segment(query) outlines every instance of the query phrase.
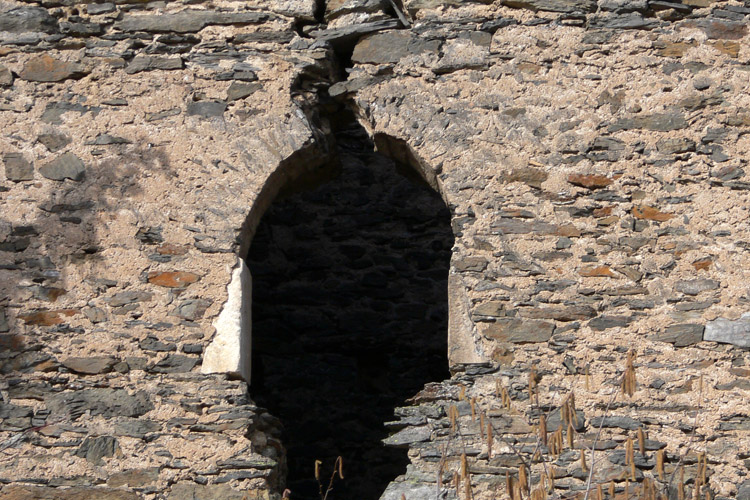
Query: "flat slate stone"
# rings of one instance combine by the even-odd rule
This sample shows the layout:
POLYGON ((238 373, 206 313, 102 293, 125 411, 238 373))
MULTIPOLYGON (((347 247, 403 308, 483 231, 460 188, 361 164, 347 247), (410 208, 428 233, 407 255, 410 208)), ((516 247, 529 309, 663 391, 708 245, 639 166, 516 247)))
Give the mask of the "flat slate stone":
POLYGON ((689 345, 695 344, 704 340, 704 326, 699 324, 678 324, 667 327, 665 331, 650 338, 654 340, 673 344, 677 347, 683 347, 689 345))
POLYGON ((675 290, 688 295, 697 295, 703 292, 718 289, 720 284, 719 282, 711 279, 702 278, 700 279, 678 281, 675 285, 675 290))
POLYGON ((0 64, 0 86, 11 86, 13 83, 13 75, 11 71, 6 67, 0 64))
POLYGON ((198 116, 205 118, 221 117, 225 111, 228 103, 221 101, 199 101, 195 102, 189 102, 187 106, 187 115, 198 116))
POLYGON ((37 140, 47 148, 51 152, 56 152, 62 149, 69 144, 70 144, 71 140, 69 137, 63 134, 55 133, 49 133, 47 134, 40 134, 37 140))
POLYGON ((117 360, 111 357, 101 356, 96 356, 92 357, 71 357, 62 361, 63 366, 74 372, 84 374, 93 374, 108 373, 117 362, 117 360))
POLYGON ((44 54, 29 60, 20 72, 19 77, 24 80, 39 82, 57 82, 69 79, 74 79, 81 78, 89 73, 89 70, 79 63, 68 62, 55 59, 46 54, 44 54))
POLYGON ((388 446, 400 447, 415 443, 428 441, 431 436, 431 429, 427 426, 421 426, 417 427, 409 427, 405 428, 383 440, 383 443, 388 446))
POLYGON ((33 165, 28 161, 19 153, 6 153, 3 157, 6 179, 17 182, 22 181, 33 180, 33 171, 34 173, 33 165))
POLYGON ((623 118, 608 127, 609 132, 624 130, 642 129, 656 131, 670 131, 683 129, 687 127, 687 122, 683 114, 675 113, 656 113, 654 114, 637 116, 632 118, 623 118))
POLYGON ((67 179, 75 181, 80 181, 84 178, 85 172, 85 166, 81 160, 73 153, 65 153, 48 163, 39 168, 39 171, 43 177, 53 180, 60 181, 67 179))
POLYGON ((172 32, 179 33, 186 33, 197 32, 209 25, 238 25, 258 23, 268 19, 268 15, 260 12, 218 12, 206 10, 187 10, 180 13, 159 15, 128 15, 121 21, 116 23, 114 27, 122 31, 129 32, 142 31, 160 33, 172 32))
POLYGON ((166 57, 144 56, 139 55, 134 58, 125 70, 126 73, 133 74, 144 71, 163 70, 173 70, 182 69, 184 65, 183 60, 179 57, 166 57))
POLYGON ((58 24, 56 19, 49 13, 47 9, 39 7, 20 7, 0 13, 0 32, 21 33, 33 32, 54 33, 58 31, 58 24))
POLYGON ((750 313, 744 313, 740 319, 732 320, 721 318, 711 321, 706 324, 703 340, 731 344, 745 348, 750 348, 750 313))
POLYGON ((435 485, 409 482, 391 482, 387 487, 385 491, 380 498, 380 500, 401 500, 404 498, 411 500, 434 500, 436 493, 435 485))
POLYGON ((94 437, 88 436, 84 441, 74 455, 84 458, 95 465, 104 465, 102 458, 115 456, 120 450, 119 444, 116 438, 112 436, 100 436, 94 437))
POLYGON ((496 322, 487 324, 482 333, 489 338, 503 342, 520 343, 524 343, 547 342, 551 337, 554 330, 554 324, 550 322, 535 320, 505 319, 501 319, 496 322))
POLYGON ((95 388, 91 389, 50 394, 44 398, 45 404, 52 414, 59 415, 70 415, 72 421, 89 411, 92 416, 101 415, 106 418, 117 416, 123 416, 136 417, 144 414, 153 409, 154 407, 145 391, 139 391, 132 395, 123 389, 95 388))
POLYGON ((0 500, 114 500, 139 500, 141 497, 135 492, 117 489, 76 487, 64 489, 38 486, 12 485, 4 487, 0 496, 0 500))
POLYGON ((596 10, 597 4, 596 0, 509 0, 503 4, 517 8, 523 8, 535 10, 566 13, 581 12, 592 12, 596 10))
POLYGON ((408 31, 399 30, 376 33, 360 40, 355 47, 351 60, 356 63, 375 64, 396 63, 404 57, 419 54, 423 52, 430 52, 437 53, 440 48, 441 42, 436 40, 426 40, 418 38, 408 31))

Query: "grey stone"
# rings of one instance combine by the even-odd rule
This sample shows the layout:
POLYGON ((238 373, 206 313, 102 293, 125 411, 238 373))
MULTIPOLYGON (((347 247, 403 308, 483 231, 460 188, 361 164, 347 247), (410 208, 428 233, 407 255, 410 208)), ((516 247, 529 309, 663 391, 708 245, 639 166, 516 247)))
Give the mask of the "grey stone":
POLYGON ((536 319, 551 319, 563 322, 567 322, 590 319, 596 316, 596 312, 591 306, 579 306, 557 307, 545 307, 525 308, 519 309, 519 313, 522 317, 536 319))
POLYGON ((665 138, 659 140, 657 143, 657 150, 662 153, 667 154, 683 153, 690 151, 695 151, 696 144, 693 140, 685 138, 665 138))
POLYGON ((457 272, 468 272, 466 271, 480 272, 487 268, 488 262, 486 258, 480 257, 467 257, 458 259, 453 263, 454 267, 457 272))
POLYGON ((528 221, 509 218, 501 218, 494 220, 491 224, 491 231, 495 234, 527 234, 531 233, 543 235, 550 235, 555 234, 559 229, 556 225, 539 221, 528 221))
POLYGON ((53 33, 57 32, 58 25, 56 20, 46 9, 39 7, 20 7, 0 13, 0 32, 20 33, 33 32, 53 33))
POLYGON ((380 31, 397 28, 401 25, 397 19, 388 19, 379 21, 357 24, 336 28, 321 30, 314 30, 309 34, 321 42, 329 42, 335 45, 349 43, 357 40, 361 37, 368 34, 380 31))
POLYGON ((111 357, 101 356, 97 356, 93 357, 71 357, 62 361, 63 366, 74 372, 84 374, 93 374, 108 373, 117 362, 117 360, 111 357))
POLYGON ((247 497, 245 492, 232 489, 227 483, 221 484, 200 485, 190 481, 179 482, 173 485, 166 498, 170 500, 242 500, 247 497))
POLYGON ((190 101, 187 106, 187 115, 199 116, 204 118, 221 117, 226 110, 227 103, 222 101, 190 101))
POLYGON ((678 281, 675 285, 675 290, 682 293, 695 296, 703 292, 718 289, 721 284, 717 281, 705 278, 698 278, 700 279, 678 281))
POLYGON ((142 497, 137 493, 130 491, 97 487, 79 487, 65 488, 15 485, 11 484, 3 488, 2 493, 3 499, 32 500, 30 499, 43 500, 140 500, 142 497))
POLYGON ((591 320, 588 324, 592 329, 600 331, 616 327, 624 327, 630 324, 635 319, 631 316, 601 316, 591 320))
POLYGON ((174 108, 160 112, 154 113, 146 113, 145 118, 146 121, 149 122, 157 121, 168 117, 180 115, 181 111, 179 108, 174 108))
POLYGON ((156 373, 179 373, 191 371, 198 362, 197 358, 178 355, 168 355, 167 357, 153 365, 147 370, 156 373))
POLYGON ((179 57, 167 57, 145 56, 139 55, 134 58, 124 71, 129 74, 134 74, 139 72, 157 70, 173 70, 182 69, 184 65, 183 60, 179 57))
POLYGON ((623 416, 605 416, 601 417, 593 417, 590 422, 592 428, 597 430, 600 426, 607 428, 619 428, 629 430, 636 430, 642 426, 642 423, 632 418, 623 416))
POLYGON ((32 164, 23 158, 23 156, 19 153, 6 153, 3 157, 6 179, 17 182, 22 181, 33 180, 34 169, 32 164))
POLYGON ((105 2, 103 3, 93 3, 86 6, 87 13, 90 15, 99 15, 108 13, 115 12, 116 8, 115 4, 110 2, 105 2))
POLYGON ((13 405, 12 404, 0 403, 0 418, 2 422, 0 425, 0 430, 24 430, 31 426, 31 419, 33 415, 33 412, 31 408, 13 405))
POLYGON ((736 500, 750 500, 750 479, 745 481, 739 485, 738 490, 736 497, 736 500))
POLYGON ((149 292, 129 291, 118 293, 104 300, 112 307, 121 307, 121 306, 144 301, 150 301, 153 295, 149 292))
POLYGON ((704 332, 704 326, 699 324, 678 324, 667 327, 664 332, 651 337, 654 340, 673 344, 677 347, 682 347, 697 343, 703 340, 704 332))
POLYGON ((126 15, 123 20, 115 23, 115 28, 126 32, 134 32, 141 31, 161 33, 171 32, 180 33, 197 32, 209 25, 243 25, 259 23, 267 19, 269 15, 259 12, 219 12, 208 10, 187 10, 173 14, 151 15, 126 15))
POLYGON ((59 415, 70 415, 71 419, 77 419, 88 410, 92 416, 100 415, 104 417, 123 416, 137 417, 146 413, 154 408, 146 392, 139 391, 132 395, 123 389, 94 388, 90 389, 51 394, 44 397, 45 404, 52 414, 59 415))
POLYGON ((11 71, 6 67, 0 64, 0 86, 5 86, 5 87, 13 85, 13 75, 11 71))
POLYGON ((71 140, 68 136, 58 133, 49 133, 45 134, 40 134, 37 140, 41 143, 51 152, 56 152, 62 149, 69 144, 70 144, 71 140))
POLYGON ((9 331, 9 325, 6 314, 5 309, 6 308, 0 307, 0 333, 5 333, 9 331))
POLYGON ((163 352, 176 351, 176 345, 171 342, 166 343, 161 341, 157 338, 153 336, 148 336, 143 340, 139 343, 139 347, 144 350, 159 352, 163 352))
POLYGON ((375 64, 396 63, 404 57, 411 55, 415 55, 425 52, 437 53, 440 48, 441 42, 436 40, 426 40, 415 36, 409 31, 398 30, 376 33, 361 39, 355 47, 352 57, 352 62, 364 64, 375 64))
POLYGON ((247 83, 233 82, 230 86, 227 91, 227 101, 233 101, 246 98, 262 88, 262 85, 259 83, 247 83))
POLYGON ((90 112, 94 115, 98 114, 100 108, 96 107, 90 107, 79 104, 67 102, 49 102, 46 106, 41 118, 42 121, 48 123, 56 125, 62 124, 62 114, 69 111, 73 111, 82 114, 90 112))
POLYGON ((70 179, 74 181, 80 181, 84 178, 85 172, 85 165, 74 153, 65 153, 39 168, 40 174, 45 178, 58 181, 62 181, 66 179, 70 179))
POLYGON ((119 444, 116 438, 112 436, 102 436, 94 437, 88 436, 84 441, 74 455, 84 458, 95 465, 104 465, 102 458, 115 456, 115 454, 121 454, 119 444))
POLYGON ((436 485, 410 482, 391 482, 381 496, 379 500, 401 500, 406 497, 409 500, 434 500, 436 497, 436 485))
POLYGON ((401 447, 408 447, 410 444, 427 441, 431 438, 431 430, 429 426, 420 426, 418 427, 408 427, 401 430, 383 440, 383 443, 388 446, 401 447))
POLYGON ((117 419, 114 426, 114 434, 118 436, 125 436, 138 438, 142 438, 146 435, 161 430, 161 423, 149 420, 145 420, 133 418, 122 417, 117 419))
POLYGON ((639 13, 632 12, 620 15, 612 15, 598 16, 592 19, 589 24, 591 28, 626 29, 650 29, 658 26, 660 21, 650 18, 645 18, 639 13))
POLYGON ((729 320, 721 317, 706 324, 703 340, 731 344, 745 348, 750 348, 750 313, 746 313, 736 320, 729 320))
POLYGON ((121 137, 113 136, 109 134, 100 134, 92 141, 87 142, 86 145, 104 145, 127 144, 133 143, 129 140, 121 137))
POLYGON ((632 118, 623 118, 608 127, 609 132, 624 130, 642 129, 656 131, 670 131, 683 129, 687 127, 687 122, 683 114, 677 113, 657 113, 653 114, 637 116, 632 118))
POLYGON ((60 22, 60 28, 61 32, 67 35, 77 37, 90 37, 102 34, 103 28, 100 24, 87 22, 60 22))
POLYGON ((105 311, 98 307, 87 307, 82 309, 83 313, 90 322, 95 324, 103 322, 107 319, 105 311))
POLYGON ((551 337, 554 330, 554 324, 550 322, 535 320, 505 319, 499 319, 497 322, 488 324, 482 333, 489 338, 503 342, 520 343, 547 342, 551 337))
POLYGON ((185 319, 193 321, 201 318, 207 309, 211 305, 211 301, 204 299, 191 299, 185 301, 180 304, 172 311, 172 315, 185 319))
POLYGON ((511 7, 531 9, 535 10, 567 13, 582 12, 592 12, 596 10, 597 4, 596 0, 509 0, 504 3, 511 7))

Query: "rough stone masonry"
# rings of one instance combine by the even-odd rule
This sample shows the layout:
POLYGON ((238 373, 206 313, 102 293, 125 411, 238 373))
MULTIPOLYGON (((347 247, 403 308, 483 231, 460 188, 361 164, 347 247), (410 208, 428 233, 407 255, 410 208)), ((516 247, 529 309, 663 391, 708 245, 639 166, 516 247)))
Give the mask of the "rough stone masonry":
POLYGON ((240 268, 261 215, 284 185, 325 165, 331 150, 325 109, 346 106, 354 111, 381 152, 415 169, 446 200, 456 237, 450 273, 449 356, 453 378, 429 386, 396 413, 390 445, 408 447, 411 466, 385 490, 384 499, 515 498, 544 495, 633 498, 750 498, 750 367, 748 179, 750 140, 750 2, 698 0, 417 0, 139 1, 8 0, 0 3, 0 152, 4 166, 0 189, 0 478, 2 499, 229 499, 280 498, 284 477, 284 446, 278 439, 279 422, 247 398, 245 376, 250 329, 234 295, 250 287, 240 268), (208 356, 215 350, 234 361, 219 368, 208 356))

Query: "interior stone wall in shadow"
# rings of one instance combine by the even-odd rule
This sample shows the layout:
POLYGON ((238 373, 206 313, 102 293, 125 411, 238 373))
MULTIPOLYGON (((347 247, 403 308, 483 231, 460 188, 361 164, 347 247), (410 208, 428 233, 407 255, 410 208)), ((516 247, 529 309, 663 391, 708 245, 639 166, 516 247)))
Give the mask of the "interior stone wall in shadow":
POLYGON ((384 448, 381 440, 389 435, 384 423, 393 419, 393 409, 430 382, 449 378, 446 355, 447 307, 447 279, 453 238, 448 209, 435 191, 399 174, 392 161, 376 153, 363 130, 349 120, 335 133, 341 164, 339 176, 314 190, 301 192, 276 200, 261 220, 247 259, 253 276, 253 376, 251 390, 253 398, 281 419, 285 427, 284 443, 288 451, 289 485, 294 499, 319 498, 314 473, 314 460, 322 460, 322 481, 327 485, 336 456, 343 456, 345 480, 336 482, 330 498, 376 500, 389 482, 404 471, 408 461, 405 450, 384 448))

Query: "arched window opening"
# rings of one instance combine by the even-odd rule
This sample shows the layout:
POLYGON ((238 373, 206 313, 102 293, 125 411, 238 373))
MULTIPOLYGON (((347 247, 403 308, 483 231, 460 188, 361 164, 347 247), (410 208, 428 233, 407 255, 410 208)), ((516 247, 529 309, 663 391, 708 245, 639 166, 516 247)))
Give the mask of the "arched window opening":
POLYGON ((377 500, 389 482, 404 472, 408 461, 406 450, 387 448, 380 441, 389 435, 384 423, 393 419, 393 410, 429 382, 448 379, 447 341, 448 315, 447 281, 453 237, 448 209, 434 190, 398 174, 393 161, 375 152, 371 141, 350 114, 334 126, 340 172, 336 178, 312 190, 280 194, 261 219, 246 258, 252 277, 252 397, 283 422, 288 465, 288 485, 294 500, 320 499, 314 468, 315 460, 323 462, 321 482, 327 485, 336 456, 343 456, 345 480, 337 481, 329 499, 377 500))

